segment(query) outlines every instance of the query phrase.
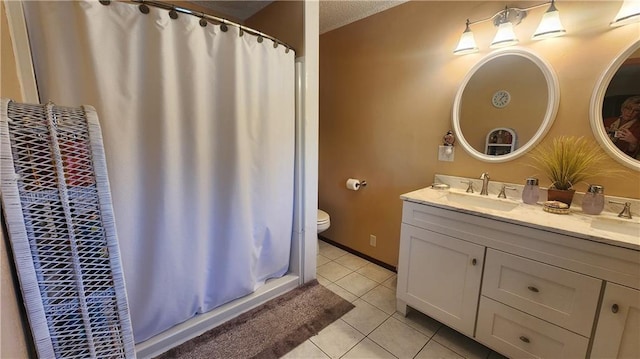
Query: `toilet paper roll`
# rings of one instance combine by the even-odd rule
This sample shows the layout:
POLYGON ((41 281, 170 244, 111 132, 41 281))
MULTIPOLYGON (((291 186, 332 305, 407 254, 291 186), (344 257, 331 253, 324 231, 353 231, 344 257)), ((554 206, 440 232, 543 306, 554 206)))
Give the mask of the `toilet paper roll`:
POLYGON ((346 187, 347 189, 357 191, 361 186, 361 184, 359 180, 357 179, 349 178, 346 182, 346 187))

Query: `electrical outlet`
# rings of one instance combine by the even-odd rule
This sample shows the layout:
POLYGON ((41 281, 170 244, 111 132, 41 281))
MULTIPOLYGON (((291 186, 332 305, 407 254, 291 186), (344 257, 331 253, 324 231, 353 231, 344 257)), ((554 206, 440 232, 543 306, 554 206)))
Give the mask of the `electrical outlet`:
POLYGON ((375 235, 370 235, 370 246, 375 247, 376 247, 377 243, 377 239, 375 235))

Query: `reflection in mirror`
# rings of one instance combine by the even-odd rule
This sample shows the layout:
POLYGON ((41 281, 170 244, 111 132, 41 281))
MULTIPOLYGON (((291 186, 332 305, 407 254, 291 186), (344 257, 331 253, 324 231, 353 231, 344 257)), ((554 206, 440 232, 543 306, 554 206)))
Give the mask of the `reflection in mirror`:
MULTIPOLYGON (((640 113, 640 96, 635 96, 624 96, 624 100, 620 106, 619 115, 606 117, 603 110, 603 124, 610 140, 615 144, 617 148, 628 156, 635 158, 639 153, 638 139, 640 139, 640 122, 637 120, 640 113)), ((608 100, 605 94, 605 102, 608 100)))
POLYGON ((542 122, 548 98, 545 79, 541 70, 529 59, 515 55, 505 55, 488 62, 475 72, 465 87, 461 100, 460 115, 460 127, 469 143, 475 150, 485 153, 485 138, 493 128, 504 127, 511 128, 518 136, 520 143, 526 143, 531 139, 542 122), (510 95, 510 102, 504 106, 499 102, 494 104, 493 98, 494 94, 500 95, 504 91, 510 95))
POLYGON ((603 102, 603 108, 602 113, 605 129, 610 139, 616 146, 619 149, 627 155, 637 159, 638 151, 638 141, 640 138, 640 120, 637 119, 640 114, 640 78, 640 49, 625 60, 613 77, 607 89, 603 102))
POLYGON ((540 141, 551 125, 556 114, 559 101, 558 81, 550 66, 543 60, 528 50, 516 48, 494 51, 482 59, 469 71, 459 89, 454 102, 453 115, 453 125, 462 145, 473 157, 489 162, 503 162, 520 156, 540 141), (499 149, 496 147, 509 145, 498 139, 493 141, 492 130, 501 129, 510 129, 513 140, 512 148, 507 149, 499 149))
POLYGON ((488 155, 501 156, 513 152, 517 147, 517 135, 514 129, 510 128, 498 127, 490 130, 486 137, 486 144, 484 153, 488 155))
POLYGON ((595 136, 604 148, 612 157, 628 167, 640 170, 640 116, 640 40, 632 45, 615 59, 602 76, 594 91, 591 102, 591 126, 595 136))

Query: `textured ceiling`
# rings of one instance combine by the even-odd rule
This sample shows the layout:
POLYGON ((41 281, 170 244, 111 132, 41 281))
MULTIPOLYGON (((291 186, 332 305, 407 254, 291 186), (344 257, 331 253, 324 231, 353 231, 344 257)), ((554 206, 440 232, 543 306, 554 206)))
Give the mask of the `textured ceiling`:
POLYGON ((401 4, 408 0, 386 0, 364 1, 346 1, 334 0, 332 1, 320 1, 319 7, 320 19, 320 34, 324 33, 356 21, 401 4))
MULTIPOLYGON (((321 34, 383 11, 394 6, 401 4, 408 0, 370 0, 366 1, 362 0, 349 1, 341 0, 326 0, 319 3, 319 28, 321 34)), ((271 3, 271 1, 234 0, 236 1, 190 1, 201 6, 209 8, 221 14, 224 14, 243 21, 271 3)))

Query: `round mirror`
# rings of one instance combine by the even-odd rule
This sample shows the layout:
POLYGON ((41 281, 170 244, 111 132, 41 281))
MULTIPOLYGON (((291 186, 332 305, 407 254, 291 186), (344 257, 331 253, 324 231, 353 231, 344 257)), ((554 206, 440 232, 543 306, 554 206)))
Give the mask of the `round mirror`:
POLYGON ((591 108, 590 115, 591 125, 594 135, 601 145, 615 160, 628 167, 640 171, 640 145, 636 142, 640 140, 640 98, 636 97, 640 95, 640 39, 618 56, 614 60, 600 78, 595 87, 591 100, 591 108))
POLYGON ((452 116, 453 126, 458 138, 458 143, 473 157, 488 162, 503 162, 519 157, 541 141, 555 119, 559 102, 559 87, 557 77, 547 62, 530 51, 520 48, 509 48, 492 52, 480 60, 465 77, 455 97, 452 116))

